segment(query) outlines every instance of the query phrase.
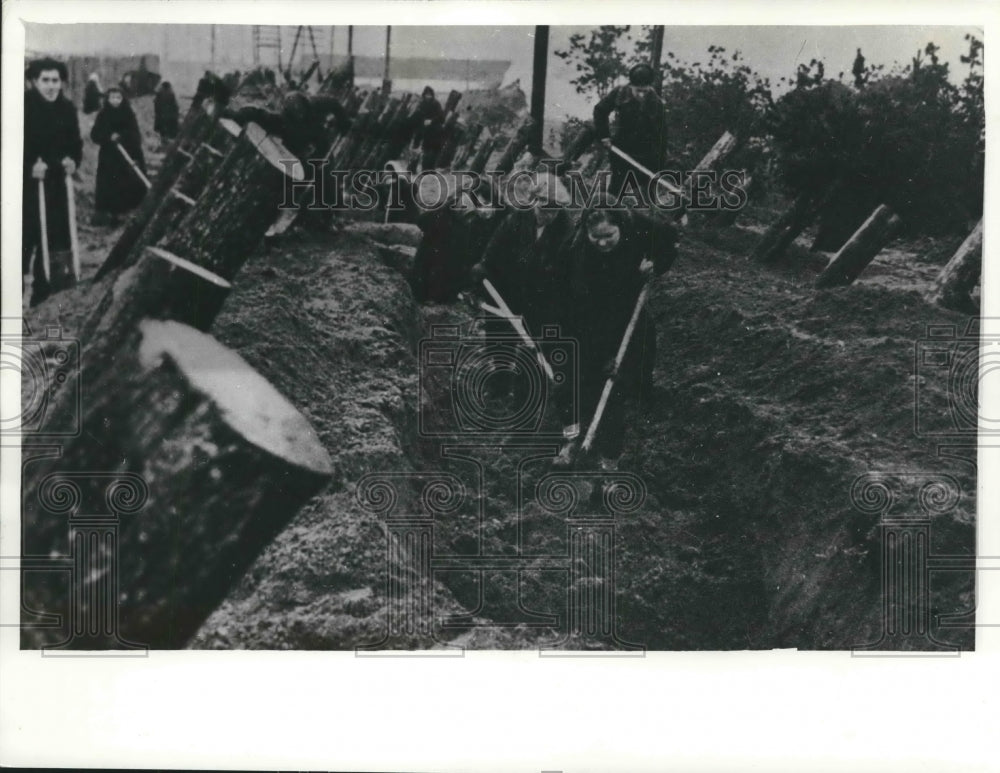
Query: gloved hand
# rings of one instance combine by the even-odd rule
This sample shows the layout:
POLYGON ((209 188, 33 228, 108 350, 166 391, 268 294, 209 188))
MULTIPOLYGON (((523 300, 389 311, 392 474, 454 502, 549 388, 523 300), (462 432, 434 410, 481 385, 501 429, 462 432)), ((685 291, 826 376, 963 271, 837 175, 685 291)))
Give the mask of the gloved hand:
POLYGON ((652 277, 654 272, 654 263, 647 258, 644 258, 639 265, 638 269, 641 275, 646 278, 652 277))
POLYGON ((47 171, 47 165, 39 158, 32 167, 32 178, 39 180, 43 180, 47 171))
POLYGON ((68 175, 73 175, 76 170, 76 164, 74 160, 67 157, 62 159, 62 165, 64 172, 68 175))
POLYGON ((615 359, 611 358, 605 362, 602 368, 602 376, 605 378, 609 378, 614 375, 615 365, 615 359))
POLYGON ((110 135, 110 141, 113 142, 118 142, 121 138, 120 134, 116 132, 115 132, 110 135))
POLYGON ((612 145, 612 142, 610 138, 604 138, 600 140, 600 144, 606 149, 610 149, 612 145))

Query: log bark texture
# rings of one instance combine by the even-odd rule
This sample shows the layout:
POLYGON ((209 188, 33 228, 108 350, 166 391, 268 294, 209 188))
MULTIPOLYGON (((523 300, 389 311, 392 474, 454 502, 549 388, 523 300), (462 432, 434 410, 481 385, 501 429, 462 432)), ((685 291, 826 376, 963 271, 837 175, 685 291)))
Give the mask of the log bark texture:
POLYGON ((815 284, 817 288, 826 288, 851 284, 864 270, 885 245, 895 236, 901 223, 900 219, 887 205, 880 205, 869 217, 833 258, 817 279, 815 284))
POLYGON ((284 200, 286 180, 301 182, 306 178, 301 163, 276 139, 267 135, 260 127, 251 122, 247 125, 231 151, 217 168, 193 208, 159 246, 230 281, 259 243, 277 215, 279 205, 284 200))
MULTIPOLYGON (((117 544, 84 545, 92 572, 74 579, 81 587, 72 588, 79 613, 86 619, 88 604, 99 603, 103 587, 117 585, 115 634, 117 638, 160 649, 182 648, 249 565, 303 505, 326 486, 333 472, 332 462, 308 421, 273 387, 236 354, 207 335, 178 323, 146 320, 140 326, 124 355, 115 401, 127 441, 125 466, 145 482, 149 495, 144 507, 119 524, 117 544)), ((30 580, 27 595, 33 608, 46 611, 64 606, 58 598, 49 598, 53 584, 30 580)))
POLYGON ((95 279, 99 280, 113 270, 124 266, 130 254, 134 256, 133 249, 141 240, 139 255, 144 244, 156 243, 142 237, 144 232, 164 202, 169 200, 169 193, 182 171, 191 159, 191 150, 207 138, 214 128, 214 122, 209 114, 200 108, 192 108, 186 115, 178 136, 171 144, 150 189, 135 212, 131 215, 122 233, 96 274, 95 279))
POLYGON ((750 258, 761 263, 772 263, 781 257, 799 234, 813 221, 829 196, 829 192, 818 196, 812 193, 799 195, 792 205, 764 234, 751 253, 750 258))
POLYGON ((929 302, 963 313, 974 313, 978 310, 969 295, 981 277, 983 246, 983 221, 981 220, 963 242, 942 270, 927 297, 929 302))

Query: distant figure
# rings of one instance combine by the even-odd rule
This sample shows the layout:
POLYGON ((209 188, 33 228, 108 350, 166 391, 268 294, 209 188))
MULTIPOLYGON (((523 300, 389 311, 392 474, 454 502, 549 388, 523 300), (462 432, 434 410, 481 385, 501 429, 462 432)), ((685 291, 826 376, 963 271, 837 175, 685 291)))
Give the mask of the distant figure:
POLYGON ((161 136, 161 142, 165 143, 177 136, 179 123, 179 106, 174 92, 170 83, 165 81, 161 85, 154 99, 154 130, 161 136))
POLYGON ((134 94, 134 90, 133 77, 131 73, 125 73, 122 77, 119 83, 118 89, 125 98, 131 98, 134 94))
POLYGON ((421 96, 421 101, 410 119, 413 145, 421 147, 421 170, 434 169, 434 164, 443 144, 443 127, 445 116, 442 106, 435 97, 435 91, 429 86, 425 86, 421 96))
POLYGON ((145 185, 119 149, 120 144, 142 172, 146 171, 142 149, 141 136, 136 116, 127 100, 118 88, 111 88, 106 95, 106 104, 98 114, 90 137, 100 148, 96 181, 95 204, 95 224, 100 224, 104 221, 116 226, 122 215, 135 207, 142 199, 146 191, 145 185))
POLYGON ((48 58, 31 62, 26 73, 33 87, 25 93, 22 220, 22 268, 24 274, 28 274, 35 254, 31 306, 36 305, 54 292, 73 285, 67 189, 65 176, 74 174, 81 161, 82 146, 76 108, 61 92, 67 77, 65 64, 48 58), (44 183, 47 242, 50 266, 49 277, 45 276, 41 248, 42 231, 39 204, 39 180, 44 183))
POLYGON ((867 79, 865 76, 865 59, 863 56, 860 48, 858 48, 856 58, 853 63, 852 72, 854 76, 854 84, 856 88, 861 89, 865 84, 867 79))
POLYGON ((232 93, 220 77, 206 69, 204 76, 199 80, 194 98, 192 102, 192 107, 202 107, 207 100, 211 100, 218 108, 226 107, 232 93))
MULTIPOLYGON (((667 135, 666 118, 663 102, 653 88, 655 73, 648 64, 637 64, 629 72, 629 84, 615 88, 597 103, 593 111, 593 117, 597 138, 607 149, 613 144, 654 173, 659 173, 665 160, 667 135), (609 117, 612 112, 616 113, 617 125, 613 141, 610 132, 609 117)), ((640 187, 645 190, 649 178, 617 155, 609 154, 611 171, 610 195, 618 200, 629 172, 633 172, 640 187)))
POLYGON ((283 99, 280 113, 249 105, 236 110, 224 109, 220 116, 230 118, 243 126, 252 121, 269 133, 280 137, 286 147, 300 159, 304 161, 314 154, 324 155, 329 150, 330 142, 329 129, 333 126, 340 132, 344 132, 351 126, 351 118, 339 101, 332 96, 320 96, 310 97, 299 91, 290 91, 283 99))
POLYGON ((88 115, 96 112, 100 109, 103 93, 101 88, 98 74, 95 72, 90 74, 88 81, 85 87, 83 101, 83 112, 88 115))

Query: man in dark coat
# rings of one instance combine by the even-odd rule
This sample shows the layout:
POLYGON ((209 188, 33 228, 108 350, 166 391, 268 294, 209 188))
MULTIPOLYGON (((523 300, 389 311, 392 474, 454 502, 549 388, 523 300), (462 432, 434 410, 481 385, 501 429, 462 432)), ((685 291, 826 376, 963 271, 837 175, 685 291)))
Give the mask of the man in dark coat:
POLYGON ((160 136, 163 143, 165 143, 177 136, 179 124, 179 106, 170 82, 163 81, 154 99, 154 129, 160 136))
POLYGON ((303 161, 325 155, 329 148, 331 135, 330 130, 335 126, 339 132, 346 132, 351 123, 349 114, 338 100, 331 96, 310 97, 294 90, 284 97, 280 114, 252 105, 235 110, 227 109, 220 116, 231 118, 242 126, 249 122, 256 123, 267 132, 280 138, 287 148, 303 161))
POLYGON ((192 107, 201 107, 206 100, 210 100, 221 109, 228 104, 232 94, 231 90, 227 87, 220 77, 206 69, 203 77, 198 82, 195 95, 192 101, 192 107))
MULTIPOLYGON (((468 193, 463 192, 450 198, 443 206, 418 212, 414 219, 422 234, 408 278, 417 303, 453 301, 468 285, 470 268, 483 254, 495 226, 493 210, 475 205, 468 193)), ((412 195, 403 187, 403 199, 416 209, 412 195)))
POLYGON ((25 93, 25 107, 23 177, 22 266, 24 275, 30 271, 32 255, 37 252, 34 264, 31 305, 36 305, 51 294, 73 284, 71 249, 66 175, 74 174, 82 159, 82 145, 76 108, 61 92, 68 75, 64 64, 48 58, 32 62, 27 71, 33 88, 25 93), (41 254, 41 231, 38 184, 39 180, 43 181, 47 227, 47 241, 50 258, 50 277, 46 279, 41 254))
MULTIPOLYGON (((641 291, 646 282, 670 268, 676 257, 677 231, 669 224, 634 210, 597 207, 584 213, 577 235, 568 248, 570 266, 565 333, 578 341, 579 380, 577 393, 580 423, 572 423, 572 403, 568 389, 556 394, 563 413, 564 435, 568 442, 555 461, 563 466, 571 462, 576 440, 582 437, 594 414, 606 380, 613 372, 614 361, 641 291)), ((624 444, 625 405, 627 401, 649 396, 656 348, 655 329, 644 307, 640 315, 596 435, 593 449, 599 456, 602 469, 615 469, 624 444)))
POLYGON ((443 145, 443 127, 445 116, 442 106, 435 97, 435 92, 430 86, 426 86, 422 93, 420 102, 410 119, 410 126, 412 133, 412 145, 421 147, 421 170, 435 169, 435 161, 443 145))
POLYGON ((117 88, 111 88, 106 95, 106 104, 98 114, 91 132, 91 140, 100 146, 96 179, 95 204, 95 214, 99 222, 104 216, 116 225, 121 216, 139 204, 146 192, 145 184, 121 152, 122 147, 142 173, 146 173, 140 130, 135 114, 127 100, 117 88))
MULTIPOLYGON (((612 89, 594 108, 593 115, 596 138, 608 149, 612 143, 654 173, 661 171, 666 157, 667 145, 666 117, 663 102, 653 88, 654 72, 648 64, 638 64, 629 71, 629 84, 612 89), (617 125, 615 133, 611 138, 609 117, 612 112, 616 113, 617 125)), ((615 154, 610 153, 611 178, 609 193, 616 201, 619 197, 628 172, 632 169, 642 190, 646 189, 649 178, 615 154)))

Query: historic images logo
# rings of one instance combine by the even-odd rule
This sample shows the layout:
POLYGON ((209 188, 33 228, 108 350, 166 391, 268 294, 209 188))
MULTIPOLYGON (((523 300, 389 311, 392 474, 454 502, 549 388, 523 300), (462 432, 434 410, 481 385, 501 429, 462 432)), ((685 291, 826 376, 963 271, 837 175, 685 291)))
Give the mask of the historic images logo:
POLYGON ((358 654, 376 654, 416 639, 437 648, 420 654, 461 654, 462 647, 449 644, 459 632, 504 628, 535 632, 541 655, 642 655, 645 648, 620 637, 615 594, 616 518, 640 509, 647 494, 643 481, 632 473, 595 470, 551 470, 548 464, 558 450, 559 431, 549 432, 544 420, 556 394, 562 410, 576 415, 576 342, 561 337, 557 328, 546 329, 540 337, 527 340, 488 329, 481 335, 463 334, 458 326, 442 326, 420 343, 420 433, 452 469, 426 472, 372 473, 358 481, 356 495, 361 506, 383 518, 386 526, 386 565, 387 629, 382 640, 358 649, 358 654), (434 588, 458 577, 471 578, 475 598, 462 612, 437 608, 434 588), (543 548, 529 543, 530 520, 560 532, 543 548), (546 585, 547 609, 532 605, 525 587, 532 583, 546 585), (511 503, 511 512, 498 512, 498 500, 511 503))
POLYGON ((0 332, 0 376, 5 394, 21 393, 20 407, 16 400, 4 400, 0 415, 0 435, 26 438, 49 437, 57 438, 77 435, 80 430, 81 403, 80 380, 80 344, 78 340, 64 335, 59 326, 48 326, 39 334, 34 334, 26 323, 7 318, 2 320, 0 332), (16 333, 7 330, 16 325, 16 333))
POLYGON ((988 325, 996 326, 997 320, 981 320, 974 318, 962 329, 954 324, 928 325, 925 337, 916 342, 914 370, 915 391, 914 430, 917 436, 930 439, 969 438, 1000 435, 1000 417, 989 415, 983 409, 983 393, 990 383, 989 377, 1000 373, 1000 336, 986 334, 984 327, 988 325))

